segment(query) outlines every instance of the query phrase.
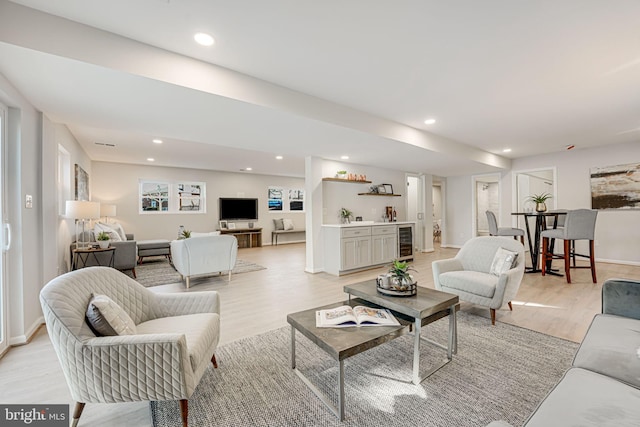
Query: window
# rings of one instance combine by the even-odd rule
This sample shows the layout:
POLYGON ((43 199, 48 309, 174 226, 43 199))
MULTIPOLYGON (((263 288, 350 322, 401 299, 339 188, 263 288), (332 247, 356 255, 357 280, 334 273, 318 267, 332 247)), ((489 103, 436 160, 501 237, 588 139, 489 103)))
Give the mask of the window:
POLYGON ((159 181, 141 180, 139 187, 139 198, 140 202, 139 209, 139 213, 206 213, 205 192, 205 183, 199 182, 175 182, 159 181))

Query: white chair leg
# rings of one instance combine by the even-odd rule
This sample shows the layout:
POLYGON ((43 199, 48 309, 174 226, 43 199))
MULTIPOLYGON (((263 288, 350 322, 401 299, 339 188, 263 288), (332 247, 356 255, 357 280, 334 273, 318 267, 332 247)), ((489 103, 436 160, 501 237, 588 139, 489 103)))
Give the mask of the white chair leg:
POLYGON ((229 283, 231 280, 232 272, 233 271, 229 270, 228 279, 229 283))
POLYGON ((186 288, 188 289, 190 285, 190 277, 188 276, 186 276, 186 288))

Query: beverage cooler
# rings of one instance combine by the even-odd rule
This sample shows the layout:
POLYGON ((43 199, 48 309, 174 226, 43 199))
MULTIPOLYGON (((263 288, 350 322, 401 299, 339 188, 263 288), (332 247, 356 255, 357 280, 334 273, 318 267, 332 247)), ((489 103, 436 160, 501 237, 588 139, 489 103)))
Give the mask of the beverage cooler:
POLYGON ((414 226, 411 224, 403 224, 398 226, 398 260, 413 260, 414 242, 414 226))

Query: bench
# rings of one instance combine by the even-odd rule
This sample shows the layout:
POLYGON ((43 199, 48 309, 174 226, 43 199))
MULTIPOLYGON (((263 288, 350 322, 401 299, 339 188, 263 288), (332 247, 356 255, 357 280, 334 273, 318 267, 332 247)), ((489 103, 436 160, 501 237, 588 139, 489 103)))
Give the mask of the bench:
POLYGON ((170 242, 167 240, 160 239, 156 240, 143 240, 137 242, 138 264, 142 264, 143 257, 164 255, 171 263, 171 259, 170 242))
POLYGON ((305 229, 295 229, 291 230, 273 230, 272 233, 272 245, 277 245, 278 235, 284 234, 299 233, 305 233, 305 229))

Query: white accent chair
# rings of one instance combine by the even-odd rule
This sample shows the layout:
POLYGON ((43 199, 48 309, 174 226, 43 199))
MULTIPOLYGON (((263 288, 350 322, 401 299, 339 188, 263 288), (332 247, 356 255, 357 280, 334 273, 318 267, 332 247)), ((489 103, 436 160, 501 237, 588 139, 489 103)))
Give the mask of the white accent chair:
POLYGON ((458 295, 460 300, 490 308, 492 326, 495 325, 496 311, 507 302, 511 311, 512 309, 511 301, 516 296, 524 274, 525 266, 524 247, 520 242, 505 237, 489 236, 471 238, 462 247, 455 258, 435 261, 432 264, 435 289, 458 295), (495 254, 500 247, 517 253, 516 265, 506 272, 498 276, 491 274, 490 270, 495 254))
POLYGON ((236 265, 238 245, 236 237, 231 235, 207 235, 179 240, 175 240, 171 242, 171 256, 174 266, 186 282, 186 287, 189 288, 190 284, 190 278, 194 276, 228 271, 228 277, 230 282, 233 268, 236 265))
POLYGON ((119 271, 108 267, 88 267, 59 276, 48 283, 39 294, 49 335, 61 365, 72 396, 76 402, 72 426, 76 426, 86 403, 115 403, 119 402, 180 400, 183 427, 187 427, 188 401, 210 363, 217 368, 214 352, 219 340, 219 319, 220 305, 218 293, 214 291, 189 293, 154 293, 119 271), (129 315, 136 325, 136 335, 106 336, 97 337, 84 319, 92 294, 107 295, 129 315))

